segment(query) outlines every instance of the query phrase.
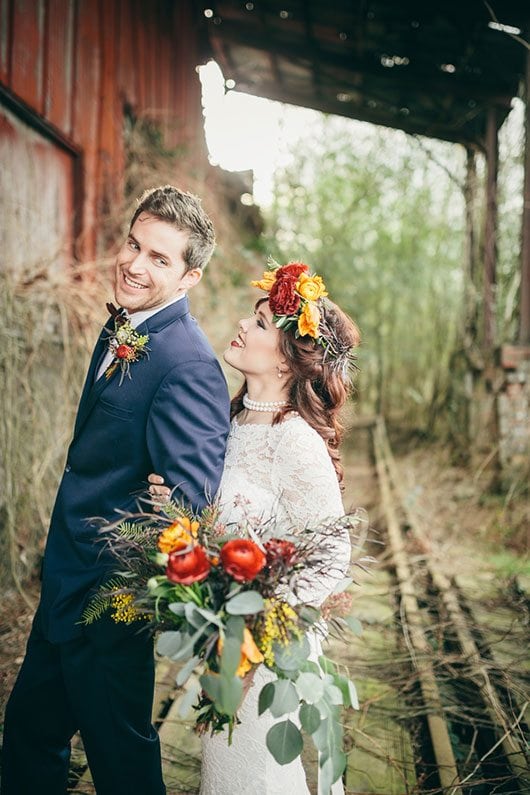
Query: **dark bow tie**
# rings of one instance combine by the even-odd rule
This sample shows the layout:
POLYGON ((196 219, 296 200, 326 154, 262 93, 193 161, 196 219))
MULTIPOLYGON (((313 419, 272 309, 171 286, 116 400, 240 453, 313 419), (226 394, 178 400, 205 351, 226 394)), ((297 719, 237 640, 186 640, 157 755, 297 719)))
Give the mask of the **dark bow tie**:
POLYGON ((122 319, 126 319, 128 315, 126 310, 122 307, 117 308, 113 303, 106 303, 106 307, 108 312, 112 316, 115 321, 119 318, 122 319))

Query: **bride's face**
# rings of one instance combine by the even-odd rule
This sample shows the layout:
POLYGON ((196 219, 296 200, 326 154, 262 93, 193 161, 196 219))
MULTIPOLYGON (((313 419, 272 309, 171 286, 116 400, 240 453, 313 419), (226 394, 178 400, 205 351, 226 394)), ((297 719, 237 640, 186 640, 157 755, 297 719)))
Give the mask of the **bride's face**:
POLYGON ((227 363, 247 376, 269 376, 277 378, 278 368, 285 372, 285 362, 279 350, 279 336, 282 332, 275 326, 272 320, 272 313, 266 300, 257 306, 254 313, 251 317, 240 320, 238 326, 238 334, 223 353, 223 357, 227 363))

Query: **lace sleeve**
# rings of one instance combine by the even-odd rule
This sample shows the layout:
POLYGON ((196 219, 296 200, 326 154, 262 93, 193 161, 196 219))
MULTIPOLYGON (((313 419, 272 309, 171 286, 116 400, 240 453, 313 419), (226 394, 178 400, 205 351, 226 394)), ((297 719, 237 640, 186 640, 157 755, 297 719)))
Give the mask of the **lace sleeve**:
MULTIPOLYGON (((311 529, 342 516, 344 512, 337 476, 323 440, 307 423, 300 421, 286 422, 286 430, 277 448, 272 467, 272 480, 275 491, 292 524, 301 530, 307 528, 311 529)), ((351 546, 347 530, 338 526, 331 536, 328 532, 322 535, 322 547, 326 550, 323 565, 305 572, 297 588, 298 600, 319 605, 331 593, 339 581, 346 576, 350 562, 351 546)))

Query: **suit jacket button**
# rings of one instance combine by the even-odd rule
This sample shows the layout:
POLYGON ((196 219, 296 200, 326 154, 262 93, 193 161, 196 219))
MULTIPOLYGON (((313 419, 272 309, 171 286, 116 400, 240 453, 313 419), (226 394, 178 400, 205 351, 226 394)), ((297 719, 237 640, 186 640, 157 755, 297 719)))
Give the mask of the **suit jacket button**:
POLYGON ((70 464, 66 464, 65 468, 65 472, 68 473, 71 471, 71 467, 70 464))

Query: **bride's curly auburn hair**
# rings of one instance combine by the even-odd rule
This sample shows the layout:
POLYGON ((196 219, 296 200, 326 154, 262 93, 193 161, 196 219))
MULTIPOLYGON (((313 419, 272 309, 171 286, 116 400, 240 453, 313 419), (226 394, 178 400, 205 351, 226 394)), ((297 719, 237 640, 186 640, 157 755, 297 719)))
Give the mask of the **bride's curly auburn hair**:
MULTIPOLYGON (((342 485, 343 473, 339 451, 339 446, 343 438, 344 428, 340 421, 339 414, 352 390, 351 378, 335 365, 332 358, 325 358, 326 349, 307 336, 296 338, 290 330, 279 334, 279 348, 287 363, 289 371, 287 384, 289 391, 287 404, 274 415, 273 424, 279 423, 290 411, 297 411, 320 436, 324 441, 336 472, 338 480, 342 485)), ((356 348, 360 342, 360 332, 354 321, 335 304, 328 299, 322 309, 325 322, 343 348, 356 348)), ((231 418, 244 409, 243 397, 247 390, 246 380, 231 401, 231 418)), ((256 303, 256 308, 268 299, 264 298, 256 303)))

